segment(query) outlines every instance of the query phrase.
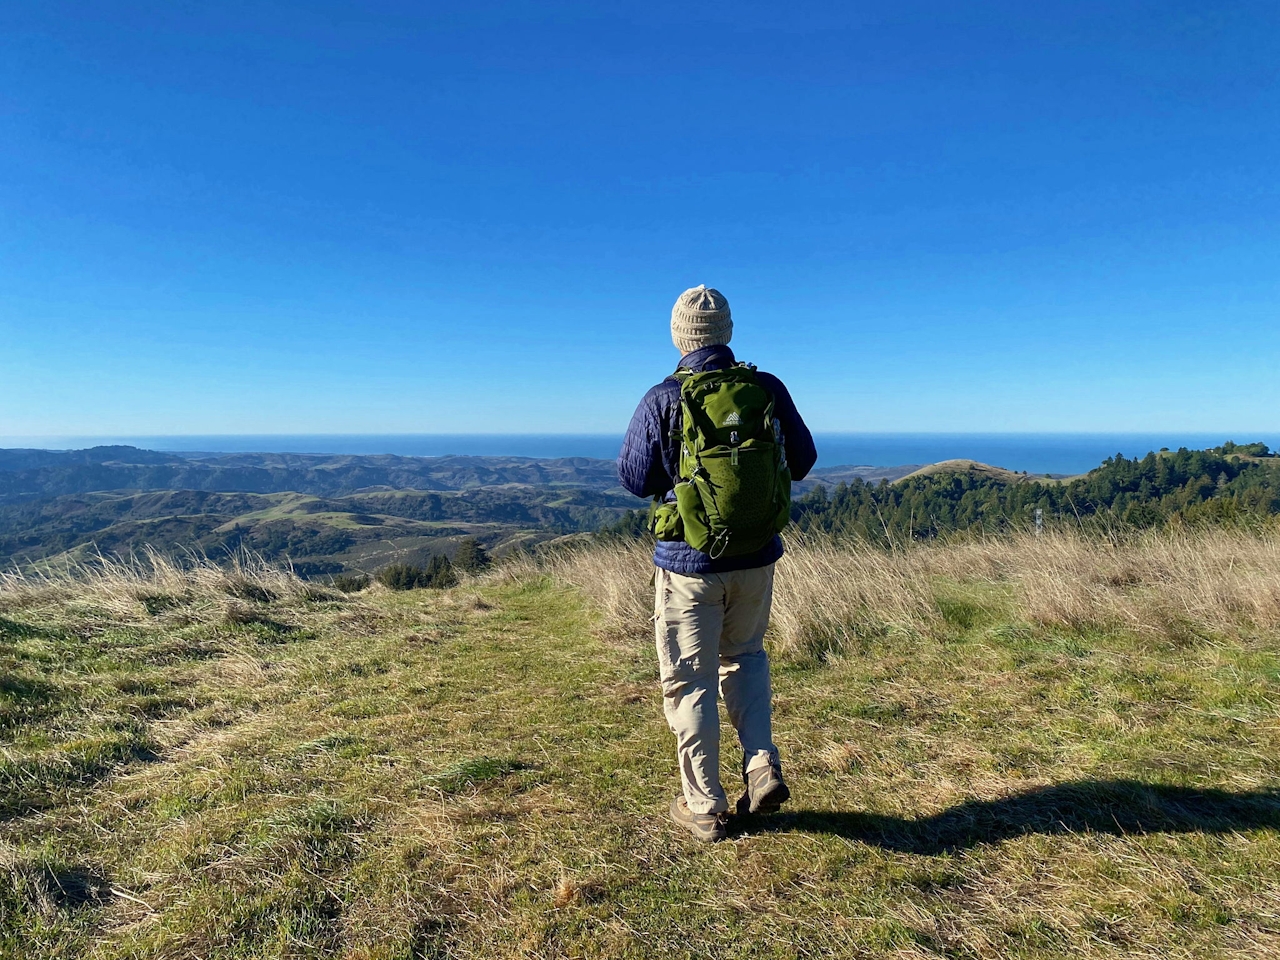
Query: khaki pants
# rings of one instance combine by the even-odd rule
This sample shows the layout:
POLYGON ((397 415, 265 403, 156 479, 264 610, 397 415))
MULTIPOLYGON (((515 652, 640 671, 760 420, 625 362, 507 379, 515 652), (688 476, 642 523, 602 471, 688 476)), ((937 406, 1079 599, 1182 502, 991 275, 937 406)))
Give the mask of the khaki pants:
POLYGON ((772 566, 715 574, 681 576, 657 567, 654 623, 665 716, 675 737, 684 795, 692 813, 714 813, 728 810, 728 801, 720 780, 718 690, 744 751, 743 772, 777 761, 777 750, 772 740, 769 660, 762 644, 771 606, 774 570, 772 566))

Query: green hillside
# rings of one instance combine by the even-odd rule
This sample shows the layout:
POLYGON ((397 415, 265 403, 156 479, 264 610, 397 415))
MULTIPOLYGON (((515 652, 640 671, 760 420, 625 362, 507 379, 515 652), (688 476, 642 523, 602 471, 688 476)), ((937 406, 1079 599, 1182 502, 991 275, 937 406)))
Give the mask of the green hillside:
POLYGON ((917 478, 957 475, 962 475, 981 480, 991 480, 1000 483, 1018 483, 1027 481, 1027 476, 1018 472, 968 459, 952 459, 927 465, 916 470, 899 479, 906 480, 917 478))
POLYGON ((1237 524, 1264 521, 1280 513, 1280 460, 1260 444, 1225 444, 1209 451, 1164 451, 1129 460, 1119 454, 1083 476, 1064 479, 1038 478, 968 461, 949 461, 921 469, 893 483, 868 484, 859 481, 816 487, 793 502, 793 518, 801 530, 857 536, 878 541, 938 536, 957 531, 993 531, 1029 528, 1039 508, 1044 522, 1071 525, 1096 532, 1186 524, 1237 524))

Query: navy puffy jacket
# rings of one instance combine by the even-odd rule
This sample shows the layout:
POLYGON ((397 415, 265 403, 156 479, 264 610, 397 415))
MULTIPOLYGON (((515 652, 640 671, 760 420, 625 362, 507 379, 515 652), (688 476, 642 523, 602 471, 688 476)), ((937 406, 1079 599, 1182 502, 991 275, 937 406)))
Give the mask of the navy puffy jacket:
MULTIPOLYGON (((670 439, 681 427, 680 385, 673 375, 648 391, 633 415, 618 460, 618 473, 621 484, 636 496, 673 498, 674 479, 678 476, 678 446, 670 439)), ((724 572, 765 566, 779 559, 783 552, 781 538, 776 536, 763 549, 755 553, 714 560, 681 541, 658 541, 653 562, 663 569, 686 575, 724 572)), ((782 427, 788 465, 794 480, 803 479, 813 467, 817 456, 811 433, 801 418, 786 388, 778 378, 760 371, 759 380, 775 397, 775 413, 782 427)), ((697 372, 727 368, 737 361, 729 346, 716 345, 694 351, 681 359, 680 366, 697 372)))

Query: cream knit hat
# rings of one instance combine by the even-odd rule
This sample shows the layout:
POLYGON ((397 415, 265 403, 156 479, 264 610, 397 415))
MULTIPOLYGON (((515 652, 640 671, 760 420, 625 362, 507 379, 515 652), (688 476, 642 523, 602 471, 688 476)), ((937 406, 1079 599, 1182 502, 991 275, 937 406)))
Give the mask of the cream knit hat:
POLYGON ((717 290, 701 285, 685 291, 680 295, 672 309, 671 330, 673 342, 683 355, 703 347, 728 344, 731 340, 733 325, 729 306, 724 296, 717 290))

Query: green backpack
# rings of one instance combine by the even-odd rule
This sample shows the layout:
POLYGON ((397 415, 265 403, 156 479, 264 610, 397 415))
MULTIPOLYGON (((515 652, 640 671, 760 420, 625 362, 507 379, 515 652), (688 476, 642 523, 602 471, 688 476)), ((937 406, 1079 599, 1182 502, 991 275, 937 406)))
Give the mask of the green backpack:
POLYGON ((680 443, 679 474, 674 488, 675 502, 664 502, 657 496, 651 516, 651 530, 659 540, 682 540, 715 559, 751 553, 762 548, 790 522, 790 479, 779 422, 774 415, 774 397, 760 382, 754 366, 744 363, 720 370, 699 372, 679 368, 675 374, 681 385, 682 429, 673 439, 680 443))

